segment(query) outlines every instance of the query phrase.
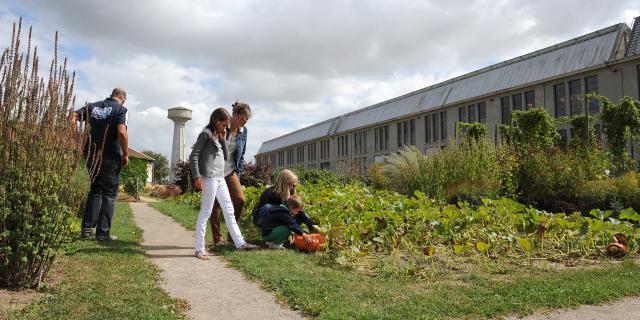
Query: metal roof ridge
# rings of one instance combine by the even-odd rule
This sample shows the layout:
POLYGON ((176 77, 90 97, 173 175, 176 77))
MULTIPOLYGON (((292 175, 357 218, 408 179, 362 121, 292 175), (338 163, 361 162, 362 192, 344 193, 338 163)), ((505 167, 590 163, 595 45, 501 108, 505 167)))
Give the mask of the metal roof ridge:
POLYGON ((470 72, 423 88, 409 92, 405 94, 362 108, 344 114, 344 117, 371 109, 424 92, 434 89, 468 78, 516 63, 567 47, 571 45, 589 40, 615 31, 619 31, 627 24, 619 23, 563 42, 544 48, 513 58, 476 70, 470 72))
POLYGON ((308 129, 333 121, 337 120, 342 117, 344 115, 340 115, 323 121, 318 123, 313 124, 309 126, 301 128, 296 130, 277 137, 264 141, 263 144, 266 143, 271 142, 275 140, 289 136, 304 130, 308 129))

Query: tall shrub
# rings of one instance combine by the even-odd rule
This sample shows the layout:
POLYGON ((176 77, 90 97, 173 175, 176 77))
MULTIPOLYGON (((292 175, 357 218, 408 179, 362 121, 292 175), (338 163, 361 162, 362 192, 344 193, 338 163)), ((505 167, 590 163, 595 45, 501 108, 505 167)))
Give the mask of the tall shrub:
POLYGON ((626 95, 618 104, 612 103, 607 97, 601 96, 599 98, 602 104, 602 112, 600 116, 612 156, 613 163, 616 167, 616 173, 622 173, 634 169, 633 162, 629 161, 630 157, 625 148, 630 138, 640 139, 640 102, 634 100, 626 95))
POLYGON ((480 196, 496 197, 501 191, 501 180, 495 147, 485 140, 466 139, 461 141, 452 143, 446 148, 429 155, 424 155, 415 148, 408 148, 400 153, 389 156, 381 169, 384 183, 389 188, 405 194, 412 194, 416 191, 420 191, 432 197, 452 202, 460 200, 473 200, 480 196))
POLYGON ((85 168, 80 165, 85 135, 80 135, 66 117, 73 104, 74 74, 69 74, 66 69, 66 59, 60 65, 57 56, 57 32, 52 60, 46 80, 40 76, 37 48, 31 48, 31 28, 29 32, 26 51, 22 50, 21 27, 22 21, 14 25, 10 47, 4 50, 0 59, 0 68, 2 75, 0 83, 0 286, 27 287, 38 285, 48 271, 57 252, 69 233, 72 220, 78 210, 87 188, 86 174, 81 172, 85 168))
POLYGON ((558 139, 557 126, 556 120, 547 111, 542 108, 533 108, 525 111, 517 110, 512 113, 514 126, 512 129, 513 141, 517 152, 524 155, 530 152, 545 151, 551 150, 554 146, 556 140, 558 139))
POLYGON ((570 143, 570 147, 573 151, 576 165, 579 166, 584 175, 584 179, 589 180, 595 180, 604 177, 604 172, 611 167, 608 155, 600 146, 597 142, 596 137, 596 133, 594 125, 595 118, 586 116, 585 114, 576 116, 571 119, 571 124, 575 133, 570 143))

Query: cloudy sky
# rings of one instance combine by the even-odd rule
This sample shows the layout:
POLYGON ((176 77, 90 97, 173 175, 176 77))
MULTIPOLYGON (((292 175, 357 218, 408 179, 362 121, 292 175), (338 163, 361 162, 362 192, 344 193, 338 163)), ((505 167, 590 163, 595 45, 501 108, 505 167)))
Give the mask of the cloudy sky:
POLYGON ((249 130, 248 154, 250 161, 264 141, 343 113, 364 107, 474 70, 618 23, 631 24, 634 17, 640 16, 640 0, 593 1, 589 0, 526 0, 430 1, 408 0, 366 1, 302 1, 252 1, 98 0, 0 0, 0 47, 9 45, 11 23, 22 16, 26 25, 34 26, 34 42, 43 53, 42 60, 46 61, 50 56, 54 32, 59 30, 61 55, 70 58, 70 68, 77 72, 76 108, 85 102, 104 99, 115 86, 127 88, 128 97, 130 145, 138 150, 149 149, 171 156, 172 122, 166 118, 167 108, 183 106, 193 110, 193 120, 187 123, 186 144, 190 147, 215 107, 229 107, 237 99, 248 102, 255 114, 247 126, 249 130))

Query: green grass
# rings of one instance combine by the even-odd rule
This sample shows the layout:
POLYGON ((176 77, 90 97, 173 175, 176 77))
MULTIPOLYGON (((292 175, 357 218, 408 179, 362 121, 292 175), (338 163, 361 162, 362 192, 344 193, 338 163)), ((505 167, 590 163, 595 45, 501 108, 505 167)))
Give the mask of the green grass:
POLYGON ((159 272, 144 256, 144 252, 139 244, 143 231, 133 224, 131 208, 126 204, 118 203, 114 216, 112 234, 119 236, 117 241, 103 244, 90 240, 80 240, 72 242, 66 249, 67 255, 59 256, 52 271, 52 276, 59 281, 45 298, 31 304, 22 312, 10 314, 9 319, 183 319, 185 303, 172 298, 158 286, 159 272))
MULTIPOLYGON (((226 258, 232 265, 274 292, 291 306, 319 319, 445 319, 456 318, 477 319, 515 314, 527 314, 539 309, 567 307, 607 302, 625 296, 640 294, 640 265, 630 260, 622 263, 605 263, 603 268, 563 268, 531 268, 500 270, 507 275, 498 276, 487 270, 487 266, 478 267, 476 271, 465 273, 453 270, 439 272, 429 280, 413 279, 409 277, 374 277, 338 266, 325 254, 302 254, 292 250, 274 251, 240 252, 228 249, 215 251, 226 258)), ((164 212, 171 212, 177 221, 188 227, 195 218, 196 210, 167 201, 153 205, 164 212)))

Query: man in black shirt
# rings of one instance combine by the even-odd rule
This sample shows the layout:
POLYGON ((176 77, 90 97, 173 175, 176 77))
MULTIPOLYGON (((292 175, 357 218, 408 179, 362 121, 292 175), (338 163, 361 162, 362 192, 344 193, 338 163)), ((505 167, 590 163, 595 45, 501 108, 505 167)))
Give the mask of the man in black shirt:
POLYGON ((82 222, 81 237, 85 238, 90 236, 95 231, 96 240, 101 241, 116 240, 115 236, 109 235, 119 183, 120 168, 128 165, 128 158, 127 109, 123 106, 126 100, 126 92, 121 88, 114 88, 110 97, 104 100, 92 103, 75 111, 71 118, 75 121, 88 121, 90 133, 86 148, 88 157, 87 164, 89 169, 96 167, 97 171, 89 192, 82 222))

